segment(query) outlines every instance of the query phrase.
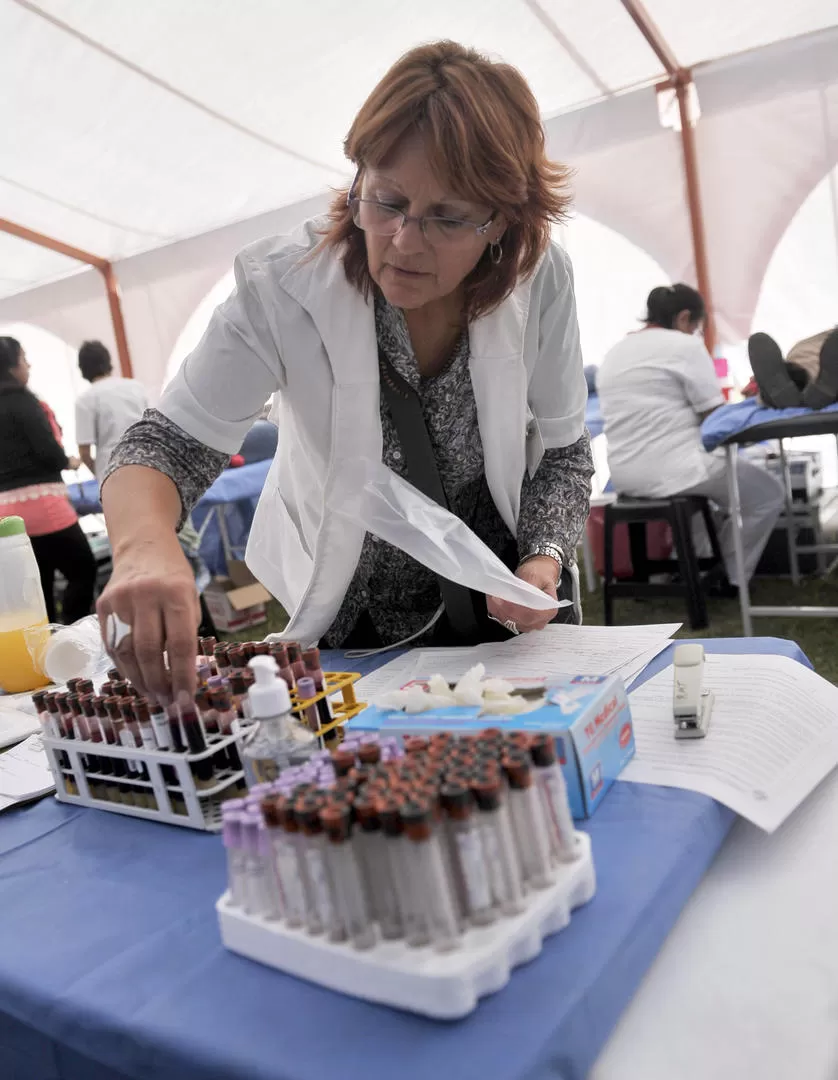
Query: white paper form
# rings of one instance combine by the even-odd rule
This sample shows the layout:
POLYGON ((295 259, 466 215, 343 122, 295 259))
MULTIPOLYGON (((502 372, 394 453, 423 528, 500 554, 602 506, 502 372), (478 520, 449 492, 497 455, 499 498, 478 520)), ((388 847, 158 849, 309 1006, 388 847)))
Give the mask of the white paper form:
POLYGON ((43 795, 54 788, 54 781, 50 771, 40 735, 32 735, 23 742, 0 754, 0 811, 19 802, 43 795))
POLYGON ((673 714, 673 667, 665 669, 631 694, 630 700, 637 754, 622 772, 620 780, 686 788, 710 795, 769 833, 775 830, 838 763, 838 689, 793 659, 775 655, 706 655, 703 686, 716 694, 708 735, 700 740, 675 740, 673 714))
POLYGON ((517 679, 552 679, 578 675, 596 675, 623 674, 632 677, 651 659, 670 644, 670 637, 681 625, 625 627, 579 626, 558 623, 536 633, 522 635, 501 643, 487 643, 468 649, 426 649, 419 652, 413 672, 414 676, 427 676, 438 673, 451 680, 459 678, 470 665, 482 662, 491 676, 517 679))

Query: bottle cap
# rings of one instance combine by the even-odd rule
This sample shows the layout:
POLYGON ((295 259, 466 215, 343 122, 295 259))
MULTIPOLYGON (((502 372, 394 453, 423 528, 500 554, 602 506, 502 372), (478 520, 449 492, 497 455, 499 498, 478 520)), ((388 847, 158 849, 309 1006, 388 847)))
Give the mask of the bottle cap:
POLYGON ((530 754, 533 764, 537 767, 542 768, 550 766, 555 763, 557 758, 555 744, 552 738, 548 735, 542 735, 537 737, 531 742, 530 749, 530 754))
POLYGON ((315 697, 317 692, 314 680, 309 676, 298 678, 296 685, 299 698, 304 701, 315 697))
POLYGON ((290 712, 291 703, 287 685, 279 675, 276 663, 270 656, 255 656, 249 662, 248 666, 254 677, 254 683, 247 692, 252 718, 266 718, 290 712))
POLYGON ((26 535, 25 524, 23 518, 16 516, 7 516, 0 519, 0 538, 9 537, 19 535, 26 535))

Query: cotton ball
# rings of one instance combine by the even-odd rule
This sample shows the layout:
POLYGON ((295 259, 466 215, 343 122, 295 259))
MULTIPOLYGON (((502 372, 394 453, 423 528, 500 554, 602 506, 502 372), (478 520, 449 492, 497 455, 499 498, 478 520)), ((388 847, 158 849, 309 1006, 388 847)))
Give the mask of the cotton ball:
POLYGON ((461 678, 454 689, 454 696, 458 705, 465 706, 481 706, 483 702, 483 691, 481 681, 485 673, 485 666, 481 663, 468 670, 461 678))
POLYGON ((486 678, 482 684, 484 696, 489 697, 504 697, 510 695, 514 689, 514 685, 506 680, 497 678, 486 678))
POLYGON ((440 698, 446 699, 449 704, 453 704, 457 701, 453 693, 447 680, 439 674, 431 676, 428 685, 428 692, 440 698))

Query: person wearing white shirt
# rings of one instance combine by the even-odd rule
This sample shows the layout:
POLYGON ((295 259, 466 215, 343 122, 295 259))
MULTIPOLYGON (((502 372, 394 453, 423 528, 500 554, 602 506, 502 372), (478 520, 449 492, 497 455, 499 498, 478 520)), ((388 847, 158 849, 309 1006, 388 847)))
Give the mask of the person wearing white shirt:
POLYGON ((101 482, 104 476, 113 450, 126 430, 140 419, 148 405, 145 389, 138 381, 113 375, 110 353, 100 341, 88 341, 83 343, 79 351, 79 367, 83 377, 91 384, 90 388, 81 394, 76 403, 76 435, 80 458, 101 482))
MULTIPOLYGON (((684 284, 654 288, 648 297, 645 327, 628 335, 607 353, 597 374, 597 386, 604 423, 611 478, 615 489, 623 496, 654 498, 685 494, 705 495, 724 512, 729 506, 724 454, 704 451, 700 432, 702 420, 724 402, 712 360, 700 337, 706 310, 700 293, 684 284)), ((738 467, 746 573, 750 579, 785 503, 782 484, 760 466, 739 460, 738 467)), ((729 581, 736 584, 732 526, 728 515, 720 527, 719 537, 729 581)))

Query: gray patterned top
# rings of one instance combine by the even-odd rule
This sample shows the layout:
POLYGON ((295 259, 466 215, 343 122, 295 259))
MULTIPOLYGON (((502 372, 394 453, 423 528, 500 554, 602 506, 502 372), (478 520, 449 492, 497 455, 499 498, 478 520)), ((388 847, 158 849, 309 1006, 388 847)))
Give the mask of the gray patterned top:
MULTIPOLYGON (((445 368, 432 378, 420 377, 403 312, 377 296, 375 308, 377 343, 389 361, 419 394, 440 476, 451 510, 471 527, 504 561, 516 561, 516 543, 494 506, 484 481, 482 444, 478 426, 477 409, 469 374, 469 340, 464 330, 445 368)), ((421 630, 442 602, 436 576, 400 550, 367 533, 353 579, 325 642, 338 647, 349 635, 361 614, 367 611, 383 643, 396 642, 421 630)), ((592 463, 588 432, 566 448, 547 450, 534 477, 525 476, 522 486, 517 550, 527 551, 542 543, 554 544, 570 555, 575 550, 588 514, 592 463)), ((112 455, 107 475, 124 465, 139 464, 154 467, 171 478, 179 490, 184 517, 227 464, 227 456, 203 446, 156 410, 148 410, 141 421, 128 430, 112 455)), ((407 475, 402 449, 385 400, 382 395, 383 462, 397 474, 407 475)))

